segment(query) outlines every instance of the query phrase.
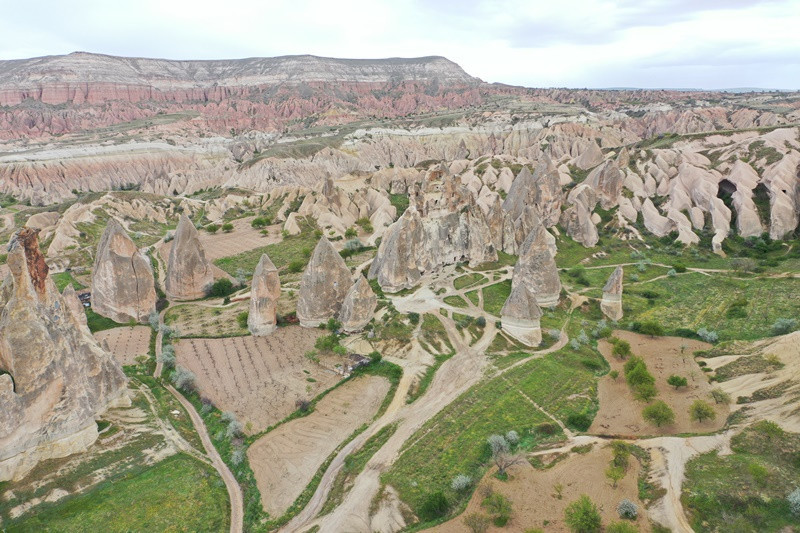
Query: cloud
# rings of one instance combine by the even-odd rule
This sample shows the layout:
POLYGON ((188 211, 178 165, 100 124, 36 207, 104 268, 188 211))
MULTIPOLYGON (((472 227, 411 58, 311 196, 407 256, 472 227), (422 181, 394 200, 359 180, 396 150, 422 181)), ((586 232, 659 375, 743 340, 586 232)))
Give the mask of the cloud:
POLYGON ((533 86, 601 87, 605 86, 700 87, 763 86, 800 89, 800 69, 796 68, 800 51, 800 8, 795 0, 636 0, 560 0, 556 2, 521 0, 355 0, 341 3, 327 0, 230 0, 224 3, 195 0, 141 0, 136 3, 78 0, 69 3, 50 1, 24 4, 11 0, 0 0, 0 58, 9 59, 84 50, 119 55, 184 59, 216 59, 308 53, 336 57, 373 57, 444 55, 462 65, 469 72, 487 81, 533 86))

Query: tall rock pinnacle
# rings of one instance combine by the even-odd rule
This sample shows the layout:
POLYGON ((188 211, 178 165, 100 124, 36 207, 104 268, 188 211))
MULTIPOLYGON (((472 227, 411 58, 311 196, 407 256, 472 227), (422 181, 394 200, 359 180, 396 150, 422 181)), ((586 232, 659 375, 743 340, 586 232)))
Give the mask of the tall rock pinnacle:
POLYGON ((169 257, 166 279, 166 291, 168 298, 179 300, 190 300, 202 298, 207 295, 208 291, 214 280, 211 267, 205 256, 205 251, 199 239, 198 232, 189 218, 184 213, 180 218, 176 231, 169 257))

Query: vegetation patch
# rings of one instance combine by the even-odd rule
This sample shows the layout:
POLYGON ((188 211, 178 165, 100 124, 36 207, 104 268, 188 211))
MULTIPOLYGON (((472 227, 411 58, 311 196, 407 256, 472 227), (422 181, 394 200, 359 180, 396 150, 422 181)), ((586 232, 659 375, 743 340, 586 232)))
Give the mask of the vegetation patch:
POLYGON ((780 369, 784 366, 776 356, 770 356, 755 355, 751 356, 744 356, 737 359, 718 368, 715 373, 715 379, 720 382, 729 380, 736 377, 749 374, 764 373, 768 373, 780 369))
POLYGON ((482 288, 484 308, 485 311, 495 316, 500 316, 502 308, 511 292, 511 280, 507 280, 482 288))

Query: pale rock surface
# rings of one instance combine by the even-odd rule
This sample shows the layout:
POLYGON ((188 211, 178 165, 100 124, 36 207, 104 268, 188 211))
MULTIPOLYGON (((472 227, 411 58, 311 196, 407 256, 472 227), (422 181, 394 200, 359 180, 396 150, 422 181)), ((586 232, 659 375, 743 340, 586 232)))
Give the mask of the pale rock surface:
POLYGON ((205 297, 214 280, 210 264, 206 258, 204 249, 199 239, 198 232, 188 216, 183 214, 180 218, 170 252, 166 277, 166 293, 168 298, 178 300, 192 300, 205 297))
POLYGON ((248 329, 253 336, 265 336, 274 332, 277 328, 277 305, 281 292, 278 270, 265 252, 261 258, 254 272, 251 287, 249 311, 247 323, 248 329))
POLYGON ((501 322, 503 331, 527 346, 534 347, 539 345, 542 340, 540 321, 542 313, 535 297, 524 283, 519 283, 514 286, 501 311, 501 322))
POLYGON ((619 321, 623 316, 622 298, 623 286, 623 278, 624 272, 622 266, 617 266, 607 281, 603 289, 603 293, 601 301, 601 311, 610 319, 614 321, 619 321))
POLYGON ((737 214, 737 231, 743 237, 760 236, 764 231, 756 206, 752 198, 754 189, 758 184, 760 179, 753 167, 741 160, 737 159, 726 178, 736 186, 736 190, 732 195, 733 206, 737 214))
POLYGON ((665 236, 674 230, 674 224, 668 219, 659 213, 658 210, 652 202, 650 198, 646 198, 642 205, 643 222, 648 231, 657 237, 661 237, 665 236))
POLYGON ((328 239, 323 236, 318 243, 303 274, 300 286, 297 304, 297 317, 303 327, 316 327, 337 316, 341 309, 344 300, 351 286, 351 274, 340 254, 336 251, 328 239))
POLYGON ((111 355, 103 351, 88 331, 75 318, 64 298, 57 291, 38 246, 37 231, 24 229, 11 238, 8 249, 9 272, 0 288, 0 369, 8 373, 0 377, 0 481, 20 479, 42 460, 61 457, 85 450, 97 437, 96 418, 109 407, 125 402, 126 378, 121 368, 111 355))
POLYGON ((607 160, 590 172, 584 183, 594 189, 599 199, 601 207, 606 211, 617 205, 618 205, 625 179, 624 175, 620 170, 616 162, 612 160, 607 160))
POLYGON ((591 140, 582 153, 574 161, 575 166, 583 170, 587 170, 593 168, 601 163, 604 158, 603 154, 600 148, 594 140, 591 140))
POLYGON ((147 322, 149 315, 156 310, 156 295, 154 277, 150 260, 136 246, 116 219, 110 218, 99 242, 92 273, 92 288, 91 299, 93 311, 118 323, 139 322, 147 322))
POLYGON ((298 222, 298 216, 296 212, 293 212, 288 215, 284 224, 283 228, 288 234, 293 236, 298 235, 302 232, 298 222))
POLYGON ((342 328, 345 332, 352 333, 362 330, 370 321, 374 315, 375 308, 377 304, 377 296, 372 289, 364 276, 360 275, 348 292, 345 298, 340 312, 339 319, 342 324, 342 328))
POLYGON ((535 297, 539 307, 551 307, 556 305, 560 299, 561 284, 555 259, 555 238, 541 225, 531 231, 520 249, 519 257, 514 269, 512 280, 512 292, 517 284, 525 284, 527 288, 535 297))
POLYGON ((78 296, 72 284, 70 283, 63 289, 62 296, 73 319, 88 332, 88 320, 83 305, 78 296))
POLYGON ((592 247, 597 244, 599 237, 592 211, 596 207, 597 199, 595 189, 586 183, 581 183, 571 190, 566 202, 571 205, 561 215, 561 224, 569 237, 587 247, 592 247))

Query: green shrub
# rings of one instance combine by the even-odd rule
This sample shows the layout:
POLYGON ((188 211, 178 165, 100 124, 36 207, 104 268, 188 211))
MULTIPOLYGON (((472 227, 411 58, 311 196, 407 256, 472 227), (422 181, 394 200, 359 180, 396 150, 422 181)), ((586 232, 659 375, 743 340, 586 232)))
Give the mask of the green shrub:
POLYGON ((237 315, 237 322, 240 328, 244 328, 243 329, 247 328, 247 323, 249 315, 249 312, 245 311, 246 312, 242 312, 237 315))
POLYGON ((667 380, 667 383, 672 386, 677 390, 680 387, 684 387, 688 385, 687 378, 675 375, 670 375, 667 380))
POLYGON ((716 417, 716 413, 711 405, 704 401, 698 399, 693 402, 689 408, 690 417, 692 421, 702 422, 708 419, 712 420, 716 417))
POLYGON ((418 510, 417 514, 422 522, 426 522, 435 520, 446 515, 449 509, 449 503, 443 492, 438 491, 427 495, 427 496, 418 510))
POLYGON ((565 510, 565 523, 569 526, 570 530, 576 533, 592 533, 601 531, 601 517, 598 508, 590 499, 587 495, 582 495, 579 499, 569 504, 565 510))
POLYGON ((674 413, 670 407, 665 402, 658 400, 644 408, 642 412, 643 418, 647 421, 659 427, 663 425, 668 425, 674 422, 674 413))
POLYGON ((226 277, 224 277, 215 281, 212 285, 209 291, 209 296, 214 297, 224 297, 232 293, 235 289, 233 284, 231 280, 226 277))
POLYGON ((229 222, 222 224, 221 228, 223 232, 227 233, 231 232, 234 228, 233 224, 229 222))

